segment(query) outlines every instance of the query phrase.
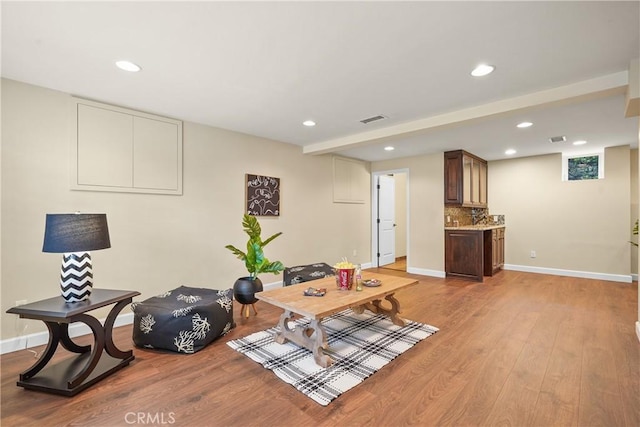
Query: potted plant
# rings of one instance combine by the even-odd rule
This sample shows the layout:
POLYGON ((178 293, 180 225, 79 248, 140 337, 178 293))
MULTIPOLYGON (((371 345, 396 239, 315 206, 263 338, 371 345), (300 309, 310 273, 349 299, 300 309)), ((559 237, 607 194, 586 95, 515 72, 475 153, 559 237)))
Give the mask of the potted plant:
POLYGON ((254 303, 258 301, 255 297, 255 293, 263 290, 263 284, 257 276, 262 273, 271 273, 276 274, 284 270, 283 264, 279 261, 270 262, 264 255, 263 247, 282 234, 282 232, 276 233, 263 241, 261 237, 261 228, 257 219, 253 216, 244 213, 242 225, 244 231, 249 237, 246 247, 246 253, 231 245, 224 246, 245 263, 249 276, 240 278, 234 283, 234 295, 236 300, 243 305, 241 312, 246 309, 246 318, 249 314, 249 304, 253 307, 254 312, 257 314, 254 303))

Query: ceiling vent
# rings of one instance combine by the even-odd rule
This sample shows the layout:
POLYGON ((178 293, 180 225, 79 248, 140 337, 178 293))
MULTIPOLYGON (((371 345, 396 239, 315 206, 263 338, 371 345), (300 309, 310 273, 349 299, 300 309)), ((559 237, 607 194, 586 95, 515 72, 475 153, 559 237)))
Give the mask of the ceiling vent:
POLYGON ((360 120, 361 123, 366 124, 377 121, 387 119, 388 117, 382 115, 379 115, 375 116, 360 120))
POLYGON ((557 136, 549 138, 549 142, 553 143, 564 142, 566 141, 566 136, 557 136))

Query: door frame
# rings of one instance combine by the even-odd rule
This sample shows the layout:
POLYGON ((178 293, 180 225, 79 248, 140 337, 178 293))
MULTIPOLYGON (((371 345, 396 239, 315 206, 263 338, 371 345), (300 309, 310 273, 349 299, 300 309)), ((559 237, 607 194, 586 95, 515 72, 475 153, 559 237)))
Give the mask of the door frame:
POLYGON ((377 269, 379 260, 377 255, 378 253, 378 232, 377 215, 378 203, 377 178, 382 175, 395 174, 406 174, 406 216, 405 220, 406 228, 406 243, 407 265, 407 271, 410 267, 410 172, 408 168, 402 168, 389 170, 377 171, 371 173, 371 190, 372 188, 371 206, 371 266, 377 269))

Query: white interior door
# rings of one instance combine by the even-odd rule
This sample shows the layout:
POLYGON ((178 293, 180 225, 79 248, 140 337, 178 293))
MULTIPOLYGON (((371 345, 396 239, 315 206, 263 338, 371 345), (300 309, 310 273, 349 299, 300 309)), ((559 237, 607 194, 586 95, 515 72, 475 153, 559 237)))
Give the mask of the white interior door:
POLYGON ((379 250, 378 267, 396 262, 395 261, 395 181, 393 176, 385 175, 380 175, 378 182, 378 240, 379 250))

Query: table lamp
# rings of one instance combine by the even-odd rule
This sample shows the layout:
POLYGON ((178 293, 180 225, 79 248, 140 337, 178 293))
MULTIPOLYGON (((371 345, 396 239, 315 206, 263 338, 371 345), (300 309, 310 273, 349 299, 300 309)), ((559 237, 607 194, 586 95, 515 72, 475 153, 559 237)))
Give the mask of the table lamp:
POLYGON ((93 282, 93 277, 91 256, 89 251, 110 248, 110 242, 106 214, 87 214, 76 213, 72 214, 46 214, 46 221, 43 252, 56 253, 63 253, 60 281, 62 296, 66 302, 78 302, 87 299, 91 293, 93 282))

